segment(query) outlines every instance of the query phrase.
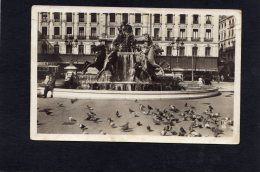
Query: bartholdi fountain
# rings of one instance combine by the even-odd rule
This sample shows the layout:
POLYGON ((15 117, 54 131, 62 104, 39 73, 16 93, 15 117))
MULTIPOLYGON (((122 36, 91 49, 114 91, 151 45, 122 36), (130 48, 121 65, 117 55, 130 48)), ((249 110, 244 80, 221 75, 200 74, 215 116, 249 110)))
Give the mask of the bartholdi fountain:
POLYGON ((112 50, 108 53, 105 45, 101 44, 92 48, 92 50, 96 52, 96 58, 93 63, 85 62, 82 72, 77 72, 72 74, 65 84, 68 89, 55 89, 54 96, 57 97, 72 98, 117 99, 115 98, 124 99, 163 99, 200 98, 218 95, 219 93, 218 89, 213 87, 185 87, 180 84, 180 79, 167 76, 165 76, 163 70, 155 61, 156 56, 160 54, 163 50, 158 45, 154 44, 148 34, 138 38, 144 43, 137 46, 137 42, 132 32, 132 27, 124 21, 118 29, 119 33, 113 41, 112 44, 112 50))

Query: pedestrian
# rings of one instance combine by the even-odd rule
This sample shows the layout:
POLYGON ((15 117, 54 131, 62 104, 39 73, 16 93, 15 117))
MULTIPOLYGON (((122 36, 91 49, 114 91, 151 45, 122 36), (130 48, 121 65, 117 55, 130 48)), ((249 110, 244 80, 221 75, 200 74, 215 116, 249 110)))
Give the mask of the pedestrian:
POLYGON ((221 76, 221 80, 223 83, 224 79, 224 76, 222 74, 221 76))
MULTIPOLYGON (((55 75, 56 74, 51 74, 50 73, 49 78, 46 85, 45 84, 44 94, 44 98, 46 98, 49 91, 51 91, 51 98, 53 98, 53 93, 55 85, 56 80, 55 75)), ((47 75, 46 78, 48 78, 47 75)))

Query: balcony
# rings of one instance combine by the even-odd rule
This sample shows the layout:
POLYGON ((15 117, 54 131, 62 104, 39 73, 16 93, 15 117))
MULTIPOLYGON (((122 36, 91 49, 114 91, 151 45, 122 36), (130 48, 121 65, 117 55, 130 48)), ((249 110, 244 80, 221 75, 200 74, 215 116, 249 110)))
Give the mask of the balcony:
POLYGON ((82 40, 86 39, 86 35, 77 35, 77 39, 80 40, 82 40))
POLYGON ((174 39, 174 37, 165 37, 165 41, 173 41, 174 39))
POLYGON ((92 40, 98 40, 100 38, 97 36, 89 36, 89 39, 92 40))
POLYGON ((204 42, 213 42, 213 38, 204 38, 204 42))
POLYGON ((53 35, 52 38, 55 39, 61 39, 63 37, 60 35, 53 35))
POLYGON ((158 37, 153 37, 152 40, 155 41, 161 41, 161 37, 156 36, 158 37))
POLYGON ((178 39, 181 41, 187 41, 187 37, 179 37, 178 39))
POLYGON ((50 18, 42 18, 41 21, 42 23, 51 21, 48 19, 50 18))
POLYGON ((200 41, 200 38, 197 38, 191 37, 191 41, 197 42, 200 41))
POLYGON ((59 19, 55 19, 52 21, 57 22, 61 22, 61 20, 59 19))
POLYGON ((65 39, 74 39, 74 36, 72 35, 65 35, 65 39))
POLYGON ((39 35, 39 39, 48 39, 49 37, 49 35, 39 35))

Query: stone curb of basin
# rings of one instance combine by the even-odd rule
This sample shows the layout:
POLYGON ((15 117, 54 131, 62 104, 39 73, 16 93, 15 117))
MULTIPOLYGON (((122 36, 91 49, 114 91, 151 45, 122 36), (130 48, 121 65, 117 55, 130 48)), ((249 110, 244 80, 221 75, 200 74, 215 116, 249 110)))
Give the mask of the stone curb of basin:
MULTIPOLYGON (((67 89, 55 88, 54 91, 53 95, 54 97, 63 98, 68 98, 89 99, 118 99, 125 100, 134 99, 132 100, 138 99, 147 100, 152 99, 150 100, 159 99, 194 99, 211 97, 216 96, 220 94, 219 90, 217 88, 213 87, 205 90, 196 90, 174 91, 121 91, 99 90, 83 90, 67 89)), ((38 87, 37 91, 37 95, 43 95, 44 89, 43 87, 38 87)))

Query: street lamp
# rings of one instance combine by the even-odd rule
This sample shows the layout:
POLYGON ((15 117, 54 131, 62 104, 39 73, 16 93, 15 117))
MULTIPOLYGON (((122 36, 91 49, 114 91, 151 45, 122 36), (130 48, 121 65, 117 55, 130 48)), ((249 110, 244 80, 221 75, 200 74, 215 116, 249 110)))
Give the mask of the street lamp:
MULTIPOLYGON (((75 41, 72 37, 72 40, 70 36, 69 38, 66 38, 65 41, 65 45, 67 46, 71 46, 71 55, 70 53, 71 57, 71 62, 72 60, 73 47, 74 48, 76 48, 78 45, 78 41, 76 38, 75 41)), ((78 62, 78 59, 77 60, 78 62)))
POLYGON ((179 55, 179 51, 180 47, 183 47, 184 46, 184 42, 182 41, 183 40, 178 37, 174 42, 174 40, 169 44, 172 45, 172 46, 174 50, 174 45, 176 44, 177 55, 177 59, 176 63, 177 61, 177 66, 176 67, 180 66, 179 65, 179 59, 178 61, 179 55))
POLYGON ((197 45, 195 42, 193 49, 194 47, 194 52, 192 52, 192 83, 194 80, 194 56, 197 56, 197 45), (196 52, 195 54, 195 50, 196 48, 196 52))

